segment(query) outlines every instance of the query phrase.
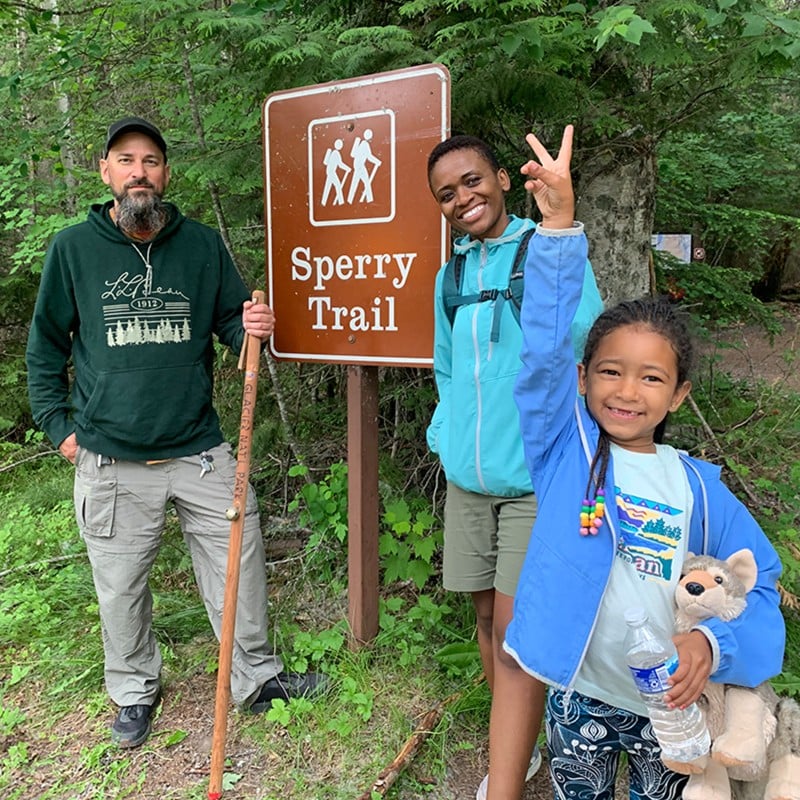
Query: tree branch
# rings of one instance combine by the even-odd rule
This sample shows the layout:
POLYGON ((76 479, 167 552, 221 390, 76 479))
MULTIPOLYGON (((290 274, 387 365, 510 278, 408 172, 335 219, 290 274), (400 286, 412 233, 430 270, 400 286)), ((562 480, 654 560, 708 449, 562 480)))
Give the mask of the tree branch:
POLYGON ((461 690, 452 694, 440 702, 424 716, 420 724, 414 732, 406 741, 400 751, 390 764, 381 771, 370 789, 359 796, 358 800, 373 800, 374 796, 384 797, 402 772, 411 762, 428 736, 434 731, 447 707, 485 679, 482 673, 469 688, 461 690))
MULTIPOLYGON (((724 456, 724 451, 719 440, 705 418, 690 393, 686 400, 698 419, 705 433, 714 444, 720 454, 724 456)), ((739 474, 732 470, 732 472, 740 486, 752 504, 759 508, 762 504, 739 474)))
POLYGON ((59 451, 54 449, 36 453, 30 456, 28 456, 18 461, 0 467, 0 473, 6 472, 31 461, 42 457, 54 455, 59 455, 59 451))
POLYGON ((0 579, 12 573, 25 571, 41 567, 49 566, 61 562, 78 558, 86 558, 87 554, 83 552, 60 556, 16 566, 0 572, 0 579))

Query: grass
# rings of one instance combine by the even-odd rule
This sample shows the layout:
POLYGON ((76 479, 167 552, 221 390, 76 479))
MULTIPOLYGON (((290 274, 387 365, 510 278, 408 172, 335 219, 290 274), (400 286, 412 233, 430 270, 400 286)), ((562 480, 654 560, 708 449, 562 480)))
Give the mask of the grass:
MULTIPOLYGON (((103 689, 101 636, 90 568, 74 522, 69 466, 53 455, 4 475, 0 506, 0 586, 0 788, 7 800, 86 798, 198 798, 206 796, 214 698, 217 652, 175 520, 170 519, 152 577, 155 600, 155 628, 164 656, 165 703, 157 713, 153 736, 142 749, 127 754, 109 746, 107 727, 114 713, 103 689)), ((290 668, 323 670, 331 677, 331 690, 315 704, 295 699, 256 717, 231 710, 225 779, 230 797, 348 799, 363 793, 413 732, 423 714, 463 684, 463 673, 442 668, 433 656, 438 647, 454 640, 468 642, 473 634, 469 611, 459 598, 419 592, 407 584, 393 586, 381 605, 381 631, 372 645, 355 652, 348 647, 346 586, 328 564, 322 576, 318 550, 280 566, 271 579, 271 616, 276 649, 285 655, 290 668)), ((417 762, 425 777, 442 774, 451 737, 438 731, 417 762)), ((401 777, 397 789, 404 798, 428 793, 412 769, 401 777)), ((483 721, 479 733, 484 739, 489 696, 481 699, 483 721)))
MULTIPOLYGON (((485 684, 474 684, 479 668, 474 639, 474 619, 468 599, 441 591, 426 544, 427 516, 416 504, 393 505, 381 544, 383 563, 405 578, 382 588, 380 632, 372 644, 355 652, 348 647, 346 577, 341 495, 347 478, 336 468, 298 506, 308 505, 309 547, 271 569, 271 617, 275 648, 287 657, 289 668, 324 670, 331 678, 331 690, 317 702, 291 701, 257 717, 231 710, 226 747, 226 798, 339 800, 361 797, 418 726, 424 714, 453 693, 460 692, 416 758, 387 795, 391 799, 448 798, 447 767, 485 758, 489 697, 485 684)), ((152 577, 157 635, 164 655, 165 702, 156 713, 154 733, 145 746, 128 754, 110 746, 107 729, 114 712, 103 688, 101 636, 90 569, 75 524, 71 498, 72 469, 56 456, 35 459, 0 473, 0 787, 6 800, 69 800, 137 797, 156 800, 198 800, 206 797, 213 714, 217 652, 175 519, 171 517, 152 577)), ((780 552, 785 568, 783 581, 788 637, 785 671, 774 683, 783 693, 800 693, 800 549, 798 487, 800 483, 800 397, 780 387, 737 382, 711 365, 693 394, 712 437, 691 409, 684 409, 672 425, 673 443, 724 464, 729 485, 741 495, 753 493, 754 512, 780 552)), ((18 461, 36 445, 0 451, 7 463, 18 461)))

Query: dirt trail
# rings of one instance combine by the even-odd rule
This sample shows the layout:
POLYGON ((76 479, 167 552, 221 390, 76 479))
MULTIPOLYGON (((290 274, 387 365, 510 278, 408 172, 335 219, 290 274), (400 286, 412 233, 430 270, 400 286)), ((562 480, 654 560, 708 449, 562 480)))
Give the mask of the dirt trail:
POLYGON ((752 381, 763 380, 770 384, 783 384, 788 389, 800 392, 800 371, 794 361, 800 339, 800 304, 785 303, 780 305, 783 331, 771 341, 762 328, 755 325, 734 326, 718 334, 709 346, 701 348, 705 353, 713 353, 719 360, 719 368, 730 373, 735 377, 752 381))

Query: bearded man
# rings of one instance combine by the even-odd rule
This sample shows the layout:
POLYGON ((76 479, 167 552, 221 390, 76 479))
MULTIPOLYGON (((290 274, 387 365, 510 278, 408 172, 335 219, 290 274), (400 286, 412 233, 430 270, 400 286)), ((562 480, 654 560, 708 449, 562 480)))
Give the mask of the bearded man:
MULTIPOLYGON (((274 314, 268 305, 253 303, 217 231, 187 218, 162 198, 170 179, 166 142, 156 126, 140 117, 126 117, 109 126, 99 170, 114 199, 91 207, 87 220, 57 233, 47 253, 27 346, 28 386, 33 418, 75 469, 74 494, 77 522, 90 559, 102 625, 106 690, 119 708, 111 727, 112 739, 122 747, 140 746, 151 732, 152 712, 161 695, 161 654, 152 629, 152 598, 147 579, 160 545, 168 504, 174 507, 192 558, 198 587, 216 636, 220 636, 230 523, 224 516, 232 497, 237 463, 224 439, 212 404, 214 337, 238 353, 246 333, 265 341, 274 331, 274 314)), ((311 694, 322 688, 322 675, 287 673, 268 643, 265 558, 255 494, 250 486, 247 500, 230 693, 237 705, 260 713, 275 700, 311 694)))

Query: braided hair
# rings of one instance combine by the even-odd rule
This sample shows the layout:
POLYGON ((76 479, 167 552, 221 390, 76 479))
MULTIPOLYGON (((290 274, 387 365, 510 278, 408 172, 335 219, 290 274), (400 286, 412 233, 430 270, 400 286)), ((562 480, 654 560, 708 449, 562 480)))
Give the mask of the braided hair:
MULTIPOLYGON (((606 310, 596 319, 587 337, 582 363, 586 371, 601 341, 614 330, 624 326, 639 325, 661 336, 669 342, 676 356, 677 368, 677 386, 681 385, 687 380, 691 370, 694 356, 694 347, 689 330, 688 315, 674 305, 665 297, 648 297, 624 301, 606 310)), ((585 497, 592 497, 604 488, 610 453, 610 440, 606 432, 600 427, 597 446, 591 463, 585 497)), ((654 430, 654 442, 662 443, 667 420, 668 413, 654 430)))

